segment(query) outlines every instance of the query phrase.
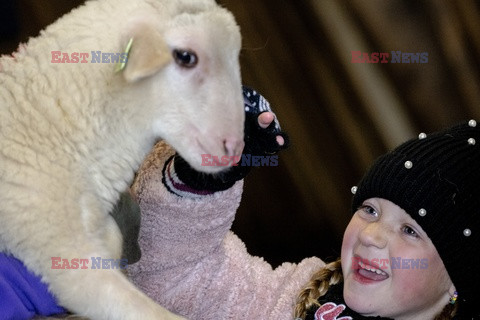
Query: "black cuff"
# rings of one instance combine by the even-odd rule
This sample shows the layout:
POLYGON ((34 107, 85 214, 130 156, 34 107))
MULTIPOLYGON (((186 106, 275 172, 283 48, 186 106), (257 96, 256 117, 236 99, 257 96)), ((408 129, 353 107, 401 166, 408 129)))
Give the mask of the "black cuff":
POLYGON ((214 192, 226 190, 232 187, 236 181, 243 179, 247 175, 251 167, 232 166, 223 171, 216 174, 209 174, 196 171, 181 157, 179 155, 175 155, 174 160, 174 169, 177 176, 182 182, 194 189, 214 192))

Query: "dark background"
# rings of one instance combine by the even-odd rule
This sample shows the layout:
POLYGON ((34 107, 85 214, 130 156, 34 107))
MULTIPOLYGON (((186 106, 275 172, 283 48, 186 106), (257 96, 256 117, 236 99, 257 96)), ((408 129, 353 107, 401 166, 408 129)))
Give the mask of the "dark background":
MULTIPOLYGON (((316 255, 324 259, 339 257, 342 233, 350 218, 351 187, 357 183, 368 166, 377 156, 421 132, 430 132, 463 120, 480 119, 480 3, 473 0, 388 1, 380 0, 287 0, 220 0, 222 4, 234 13, 243 32, 243 47, 241 58, 244 83, 257 89, 271 102, 283 127, 291 135, 292 147, 280 155, 279 166, 255 169, 246 180, 244 196, 233 229, 245 241, 250 252, 262 256, 275 265, 285 261, 298 261, 307 256, 316 255), (428 63, 422 63, 352 64, 352 51, 373 52, 428 52, 428 63)), ((25 42, 58 17, 85 1, 77 0, 1 0, 0 5, 0 54, 9 54, 16 50, 19 42, 25 42)))

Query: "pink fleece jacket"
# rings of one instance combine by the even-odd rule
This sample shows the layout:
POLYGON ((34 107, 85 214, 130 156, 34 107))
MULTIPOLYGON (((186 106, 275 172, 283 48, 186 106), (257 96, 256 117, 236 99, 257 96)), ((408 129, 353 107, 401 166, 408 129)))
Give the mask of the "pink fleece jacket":
POLYGON ((315 271, 324 266, 324 262, 317 258, 308 258, 297 264, 285 263, 275 269, 260 257, 255 257, 248 254, 244 244, 230 229, 241 198, 243 182, 237 182, 230 190, 190 198, 186 192, 182 197, 169 192, 162 181, 162 170, 166 160, 175 152, 167 145, 160 141, 142 165, 132 189, 141 207, 142 217, 139 240, 142 251, 142 257, 140 261, 130 266, 128 272, 133 282, 161 305, 189 319, 199 320, 204 319, 254 319, 271 320, 292 319, 296 296, 315 271))

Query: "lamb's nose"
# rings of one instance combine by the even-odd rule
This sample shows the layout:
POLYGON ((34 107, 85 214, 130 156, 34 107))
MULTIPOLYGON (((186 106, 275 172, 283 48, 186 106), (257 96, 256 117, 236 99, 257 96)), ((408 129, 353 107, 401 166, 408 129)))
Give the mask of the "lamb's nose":
POLYGON ((225 152, 227 156, 240 156, 243 150, 244 146, 244 141, 237 138, 231 137, 227 137, 229 138, 224 139, 224 146, 225 152))

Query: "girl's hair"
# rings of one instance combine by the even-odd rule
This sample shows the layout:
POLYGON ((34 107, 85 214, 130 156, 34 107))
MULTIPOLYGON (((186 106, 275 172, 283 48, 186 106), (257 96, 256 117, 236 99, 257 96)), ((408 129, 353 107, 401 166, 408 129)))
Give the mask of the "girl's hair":
MULTIPOLYGON (((294 312, 294 319, 305 319, 308 310, 314 305, 321 306, 317 299, 326 294, 330 286, 331 285, 335 285, 343 280, 343 276, 341 266, 341 260, 340 259, 327 264, 321 269, 312 275, 311 279, 307 284, 300 292, 297 298, 297 301, 294 312)), ((453 318, 457 311, 458 306, 458 302, 454 304, 447 304, 443 309, 441 313, 434 318, 434 320, 449 320, 453 318)))
POLYGON ((327 264, 321 269, 315 273, 305 287, 298 296, 295 308, 295 318, 304 319, 308 310, 315 305, 320 306, 318 298, 326 294, 330 286, 341 282, 343 278, 340 259, 327 264))

